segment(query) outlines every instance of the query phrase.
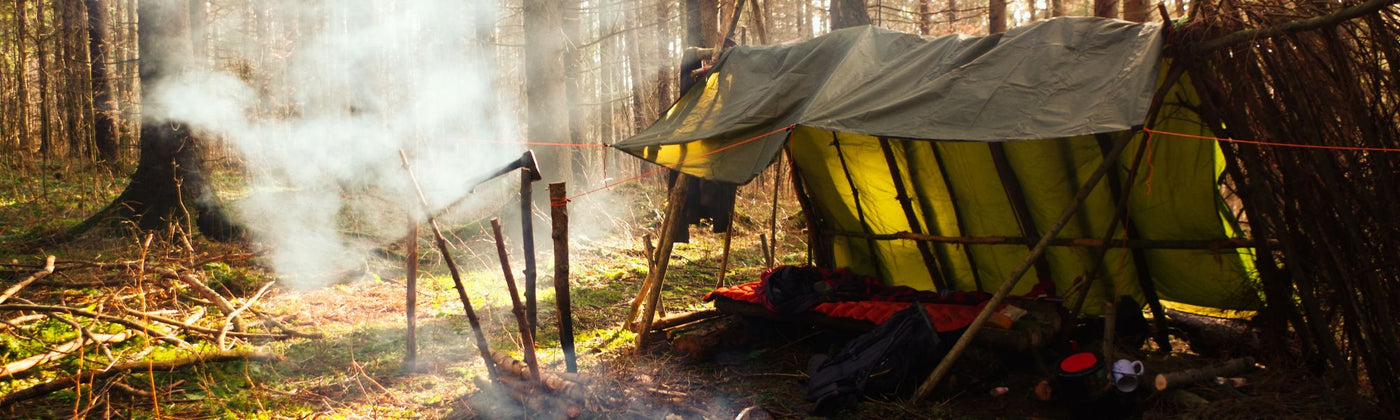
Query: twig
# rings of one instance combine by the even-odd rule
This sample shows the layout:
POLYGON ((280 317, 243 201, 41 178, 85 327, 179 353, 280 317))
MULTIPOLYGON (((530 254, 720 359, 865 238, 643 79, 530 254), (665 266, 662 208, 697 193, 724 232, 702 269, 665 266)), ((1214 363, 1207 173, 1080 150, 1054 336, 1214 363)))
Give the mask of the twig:
MULTIPOLYGON (((58 346, 48 353, 36 355, 0 366, 0 379, 8 378, 40 365, 59 359, 72 353, 82 347, 87 341, 86 337, 81 335, 79 337, 58 346)), ((122 342, 134 334, 134 330, 127 330, 114 334, 94 334, 93 339, 98 344, 122 342)))
MULTIPOLYGON (((214 303, 225 314, 232 314, 235 310, 231 303, 191 274, 187 273, 183 274, 178 273, 173 270, 164 268, 155 270, 165 277, 178 280, 194 289, 199 294, 214 303)), ((234 317, 235 324, 234 329, 240 332, 244 330, 240 322, 234 317)))
POLYGON ((2 303, 17 293, 22 289, 37 280, 38 280, 54 272, 55 256, 49 255, 46 260, 46 263, 43 269, 31 275, 25 279, 7 289, 2 293, 0 293, 0 303, 2 303))
MULTIPOLYGON (((185 322, 148 313, 145 313, 124 307, 122 311, 135 316, 139 316, 160 323, 184 328, 188 330, 205 334, 214 337, 218 335, 220 330, 212 328, 200 326, 189 322, 185 322)), ((229 332, 228 335, 236 337, 249 338, 257 338, 284 339, 290 337, 313 338, 322 338, 321 334, 313 334, 284 332, 283 334, 261 333, 237 332, 229 332)), ((0 305, 0 310, 3 310, 5 306, 14 306, 12 305, 0 305)), ((120 319, 120 318, 102 315, 105 317, 120 319)))
POLYGON ((82 372, 14 392, 0 397, 0 407, 6 407, 16 402, 39 397, 64 389, 126 373, 136 370, 163 371, 172 371, 197 364, 238 360, 242 360, 266 362, 283 360, 280 355, 249 351, 222 351, 217 353, 203 354, 177 359, 162 361, 140 361, 118 365, 106 370, 82 372))
POLYGON ((1367 2, 1340 9, 1330 14, 1289 22, 1266 28, 1243 30, 1197 44, 1190 49, 1192 55, 1197 55, 1243 42, 1300 32, 1338 24, 1344 21, 1376 12, 1397 2, 1394 0, 1371 0, 1367 2))
MULTIPOLYGON (((56 306, 21 304, 0 304, 0 312, 11 311, 30 311, 50 313, 65 313, 118 324, 140 331, 154 338, 179 346, 188 347, 188 343, 154 327, 137 322, 114 316, 102 314, 75 308, 56 306)), ((154 320, 157 317, 150 317, 154 320)))
POLYGON ((236 318, 240 313, 246 310, 266 293, 267 291, 275 282, 270 281, 260 288, 258 292, 251 298, 247 300, 244 304, 227 315, 224 320, 223 326, 220 330, 216 341, 219 349, 225 349, 224 342, 225 337, 236 318))

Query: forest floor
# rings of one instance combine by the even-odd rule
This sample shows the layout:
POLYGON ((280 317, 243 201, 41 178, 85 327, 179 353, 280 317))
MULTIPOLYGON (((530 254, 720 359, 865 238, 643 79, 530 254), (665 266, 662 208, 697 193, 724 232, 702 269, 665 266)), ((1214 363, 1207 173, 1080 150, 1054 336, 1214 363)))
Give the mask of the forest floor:
MULTIPOLYGON (((46 256, 56 257, 53 273, 0 300, 0 360, 10 370, 0 371, 0 418, 102 417, 131 418, 520 418, 527 412, 499 394, 480 390, 475 379, 487 375, 449 274, 426 234, 420 238, 422 274, 418 283, 417 362, 405 364, 405 247, 403 241, 380 240, 362 270, 327 274, 320 287, 295 287, 263 263, 267 251, 254 242, 212 243, 181 231, 139 232, 117 228, 63 242, 51 238, 102 206, 121 189, 123 181, 97 171, 69 171, 38 186, 28 174, 8 173, 0 182, 0 285, 6 288, 42 270, 46 256), (81 314, 80 310, 153 326, 156 315, 185 321, 186 327, 166 324, 161 329, 185 344, 167 344, 140 334, 93 346, 96 337, 124 330, 81 314), (193 354, 231 354, 230 361, 195 363, 166 372, 145 364, 106 376, 81 376, 138 361, 178 361, 193 354), (235 307, 248 306, 240 317, 248 335, 224 332, 228 314, 182 276, 198 279, 235 307), (76 379, 81 384, 31 396, 24 391, 76 379), (18 363, 37 360, 32 368, 15 372, 18 363)), ((849 336, 801 327, 752 322, 750 338, 700 362, 681 358, 661 347, 638 355, 633 350, 634 334, 620 327, 647 271, 642 238, 658 228, 664 194, 657 181, 626 185, 612 190, 607 206, 585 199, 569 204, 577 233, 571 240, 571 297, 579 370, 588 378, 581 415, 587 418, 732 418, 747 407, 759 407, 775 418, 806 418, 814 406, 803 399, 807 361, 813 354, 835 352, 849 336)), ((1246 375, 1251 385, 1238 389, 1201 385, 1189 388, 1199 401, 1139 393, 1096 406, 1072 406, 1038 402, 1030 391, 1039 377, 1021 356, 980 352, 958 365, 963 384, 920 402, 871 399, 835 416, 845 418, 1054 418, 1122 416, 1146 418, 1383 417, 1357 393, 1335 390, 1296 369, 1274 367, 1246 375), (987 391, 1002 385, 1009 391, 991 396, 987 391)), ((492 348, 522 358, 515 320, 484 219, 519 220, 504 207, 451 223, 453 254, 463 266, 463 280, 492 348)), ((700 298, 715 286, 724 236, 696 226, 688 243, 677 244, 663 291, 664 307, 672 314, 709 307, 700 298)), ((760 239, 774 213, 771 185, 758 182, 740 189, 727 284, 755 281, 765 265, 760 239)), ((536 347, 544 370, 563 372, 548 234, 539 239, 539 327, 536 347)), ((804 264, 807 256, 799 207, 788 190, 777 203, 777 264, 804 264)), ((1191 353, 1188 344, 1180 341, 1172 354, 1140 353, 1151 369, 1177 369, 1219 361, 1191 353)), ((518 244, 511 243, 512 267, 521 270, 518 244)), ((547 208, 535 213, 547 221, 547 208)))

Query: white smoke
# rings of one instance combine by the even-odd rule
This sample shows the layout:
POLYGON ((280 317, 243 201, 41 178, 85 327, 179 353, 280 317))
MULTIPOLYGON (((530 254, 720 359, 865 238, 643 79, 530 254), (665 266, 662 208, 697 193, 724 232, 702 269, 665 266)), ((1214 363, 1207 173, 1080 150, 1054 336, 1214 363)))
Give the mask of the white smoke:
POLYGON ((345 1, 315 2, 254 2, 265 7, 250 14, 215 7, 206 31, 214 66, 173 76, 147 89, 160 103, 145 112, 160 114, 229 140, 243 156, 248 169, 249 195, 233 203, 236 215, 250 228, 255 240, 271 246, 270 261, 282 276, 293 279, 325 278, 327 274, 363 266, 366 256, 343 235, 346 214, 358 214, 375 220, 357 228, 376 229, 379 239, 403 236, 406 213, 421 214, 420 204, 401 165, 399 150, 406 151, 432 209, 468 195, 471 181, 518 156, 524 147, 482 142, 518 138, 513 113, 497 102, 494 45, 479 36, 494 29, 494 13, 488 6, 454 0, 345 1))

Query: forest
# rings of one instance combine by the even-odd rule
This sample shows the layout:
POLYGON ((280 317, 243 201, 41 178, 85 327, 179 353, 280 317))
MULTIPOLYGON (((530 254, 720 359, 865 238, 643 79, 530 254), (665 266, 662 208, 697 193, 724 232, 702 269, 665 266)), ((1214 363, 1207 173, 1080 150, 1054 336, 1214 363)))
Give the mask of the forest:
POLYGON ((337 0, 12 0, 0 6, 0 418, 780 418, 1121 417, 1134 418, 1381 417, 1400 405, 1400 286, 1400 225, 1392 217, 1400 199, 1400 0, 337 0), (797 317, 780 310, 778 279, 798 275, 823 306, 852 301, 845 280, 890 294, 862 300, 961 306, 923 313, 932 342, 919 342, 884 318, 849 320, 807 305, 797 317), (822 363, 853 362, 879 334, 906 349, 882 351, 872 366, 820 391, 822 363), (979 109, 934 106, 977 85, 988 96, 979 109), (907 126, 928 114, 927 134, 881 129, 907 126), (1029 134, 945 134, 993 132, 1000 122, 1029 134), (1025 91, 1045 101, 998 104, 1025 91))

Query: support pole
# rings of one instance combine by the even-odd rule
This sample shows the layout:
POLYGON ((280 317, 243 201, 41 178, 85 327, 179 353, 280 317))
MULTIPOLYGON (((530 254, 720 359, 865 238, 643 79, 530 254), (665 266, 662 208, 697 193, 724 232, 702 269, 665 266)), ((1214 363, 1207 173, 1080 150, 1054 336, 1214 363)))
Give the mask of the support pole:
POLYGON ((530 371, 531 379, 538 380, 540 376, 535 352, 533 335, 530 330, 523 305, 522 305, 510 266, 499 219, 491 218, 491 225, 504 277, 511 300, 513 313, 517 322, 522 341, 524 359, 530 371))
POLYGON ((729 265, 732 233, 735 228, 733 221, 733 215, 736 210, 737 204, 737 196, 736 202, 731 204, 731 208, 728 214, 729 220, 723 241, 723 247, 720 268, 717 277, 716 288, 725 286, 725 279, 729 265))
MULTIPOLYGON (((892 184, 896 193, 896 200, 900 203, 906 217, 911 232, 923 234, 923 228, 913 206, 913 198, 905 184, 898 165, 890 140, 884 137, 880 137, 879 142, 891 175, 892 184)), ((939 291, 950 290, 943 276, 929 242, 916 241, 915 245, 919 250, 935 289, 939 291)))
POLYGON ((521 171, 520 200, 521 222, 524 265, 523 273, 525 282, 525 311, 531 337, 535 335, 538 324, 537 314, 536 257, 533 228, 532 195, 533 182, 539 176, 527 168, 521 171))
POLYGON ((636 350, 639 354, 645 347, 651 326, 656 314, 656 308, 660 300, 660 296, 665 275, 669 265, 669 260, 674 247, 673 240, 676 230, 686 228, 680 216, 683 209, 688 187, 688 175, 682 173, 677 178, 668 198, 668 205, 659 246, 655 265, 650 271, 643 288, 650 286, 642 315, 642 320, 636 335, 636 350))
POLYGON ((566 191, 566 183, 549 183, 552 228, 551 235, 553 245, 555 262, 554 269, 554 283, 559 324, 559 340, 564 357, 567 371, 571 373, 577 372, 571 304, 569 272, 570 268, 568 242, 568 219, 566 191))
POLYGON ((958 340, 929 376, 917 389, 913 399, 920 400, 928 396, 950 369, 993 313, 1032 265, 1042 256, 1052 240, 1069 222, 1092 191, 1117 161, 1128 143, 1128 138, 1124 137, 1117 142, 1114 147, 1104 158, 1101 164, 1089 178, 1057 220, 1044 234, 1037 244, 1032 248, 1026 258, 1011 273, 958 340))
POLYGON ((774 170, 774 185, 771 200, 771 208, 769 228, 769 237, 770 241, 766 246, 767 251, 766 258, 766 264, 767 268, 772 268, 776 263, 777 258, 776 255, 777 240, 776 233, 776 219, 782 174, 781 170, 783 163, 782 155, 779 155, 776 166, 774 170))
POLYGON ((499 378, 493 363, 488 343, 485 338, 483 330, 462 282, 459 270, 449 251, 446 239, 437 223, 435 218, 429 214, 429 205, 410 166, 405 153, 400 149, 400 154, 403 166, 408 174, 422 205, 422 207, 434 235, 435 243, 445 262, 453 279, 455 288, 464 307, 465 313, 472 328, 477 347, 481 355, 489 376, 494 382, 499 378))
POLYGON ((418 237, 420 224, 414 217, 409 216, 409 233, 407 241, 406 276, 406 349, 403 365, 412 369, 416 361, 416 297, 418 262, 419 258, 418 237))

